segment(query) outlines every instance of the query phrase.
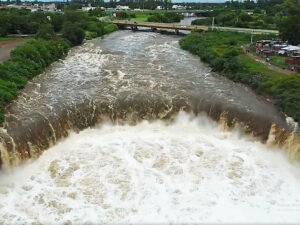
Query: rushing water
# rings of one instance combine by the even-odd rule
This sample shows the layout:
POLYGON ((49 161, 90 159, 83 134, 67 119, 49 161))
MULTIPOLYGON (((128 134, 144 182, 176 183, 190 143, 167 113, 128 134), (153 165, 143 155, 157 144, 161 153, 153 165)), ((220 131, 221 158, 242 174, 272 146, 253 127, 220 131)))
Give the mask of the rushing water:
POLYGON ((0 179, 0 222, 5 224, 26 222, 51 224, 74 223, 138 223, 161 222, 165 223, 194 222, 294 222, 300 221, 300 176, 298 164, 290 164, 282 152, 259 142, 258 137, 267 140, 272 123, 288 130, 284 116, 276 110, 274 106, 247 89, 215 74, 197 58, 179 48, 178 37, 145 32, 118 31, 103 39, 96 39, 72 50, 66 58, 56 63, 45 73, 30 82, 20 96, 7 110, 5 125, 0 133, 1 166, 6 169, 28 159, 32 159, 26 165, 2 172, 0 179), (225 124, 240 127, 229 131, 225 124), (256 138, 245 135, 243 131, 254 134, 256 138))
POLYGON ((67 136, 69 130, 81 130, 106 119, 134 121, 142 119, 170 118, 180 110, 192 111, 196 114, 205 111, 210 117, 218 119, 222 113, 227 112, 228 122, 232 123, 241 122, 243 126, 255 134, 267 139, 272 122, 287 128, 284 117, 269 103, 258 97, 246 88, 233 83, 215 74, 196 57, 180 49, 178 43, 179 38, 175 36, 166 36, 155 33, 123 31, 113 33, 103 40, 99 39, 93 40, 71 51, 67 58, 55 64, 44 74, 30 82, 17 101, 8 108, 4 130, 0 131, 3 147, 0 146, 2 162, 5 166, 18 163, 18 161, 34 157, 39 154, 61 138, 67 136))
POLYGON ((157 121, 150 123, 145 121, 134 126, 106 124, 74 134, 50 149, 34 162, 16 169, 11 175, 3 174, 0 178, 0 223, 9 224, 22 223, 60 224, 131 223, 137 224, 146 223, 193 223, 197 222, 250 223, 296 223, 300 221, 300 167, 289 163, 281 151, 269 148, 259 142, 248 138, 237 131, 229 132, 222 129, 215 123, 203 116, 195 118, 183 113, 172 123, 157 121))

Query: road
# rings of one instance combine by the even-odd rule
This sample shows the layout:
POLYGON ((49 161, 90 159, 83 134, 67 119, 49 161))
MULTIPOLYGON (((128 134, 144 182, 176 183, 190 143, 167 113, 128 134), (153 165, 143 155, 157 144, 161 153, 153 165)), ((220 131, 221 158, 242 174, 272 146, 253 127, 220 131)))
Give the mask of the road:
POLYGON ((241 32, 245 33, 262 34, 273 34, 278 35, 279 33, 279 31, 278 30, 274 30, 258 29, 243 28, 229 27, 213 26, 215 27, 209 26, 210 29, 224 31, 241 32))

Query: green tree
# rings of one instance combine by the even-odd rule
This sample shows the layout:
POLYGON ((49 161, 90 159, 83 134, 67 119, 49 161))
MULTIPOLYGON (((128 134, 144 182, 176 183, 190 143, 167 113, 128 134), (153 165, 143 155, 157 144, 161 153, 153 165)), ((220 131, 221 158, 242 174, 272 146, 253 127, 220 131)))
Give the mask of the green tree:
POLYGON ((74 23, 74 24, 70 22, 66 22, 63 26, 63 30, 62 31, 63 37, 67 39, 73 46, 78 45, 80 45, 83 41, 85 37, 85 33, 84 31, 78 24, 74 23))
POLYGON ((280 34, 283 40, 287 40, 288 41, 292 44, 299 44, 300 42, 300 1, 298 0, 285 0, 283 4, 282 5, 282 15, 280 20, 279 21, 279 28, 280 34))
POLYGON ((53 13, 55 14, 51 14, 50 18, 52 19, 50 21, 52 25, 55 32, 57 32, 61 31, 62 27, 63 27, 64 19, 64 15, 59 13, 53 13))
POLYGON ((52 25, 48 24, 41 24, 36 36, 39 38, 47 39, 48 40, 53 38, 54 36, 55 38, 55 33, 53 28, 52 25))

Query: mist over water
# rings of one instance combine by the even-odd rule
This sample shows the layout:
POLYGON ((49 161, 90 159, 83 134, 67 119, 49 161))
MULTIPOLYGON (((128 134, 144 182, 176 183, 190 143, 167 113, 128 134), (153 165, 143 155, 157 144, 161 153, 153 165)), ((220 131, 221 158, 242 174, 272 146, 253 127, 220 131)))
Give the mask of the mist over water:
POLYGON ((270 148, 242 134, 239 130, 225 131, 216 123, 204 116, 194 117, 182 112, 173 122, 155 121, 151 123, 144 121, 135 125, 113 125, 109 123, 103 124, 91 129, 87 129, 77 134, 73 133, 67 138, 45 152, 40 158, 33 162, 16 169, 11 173, 2 174, 0 178, 0 223, 8 224, 21 222, 51 224, 73 223, 77 224, 106 223, 193 223, 197 222, 250 223, 297 223, 300 219, 300 164, 291 164, 279 149, 270 148))

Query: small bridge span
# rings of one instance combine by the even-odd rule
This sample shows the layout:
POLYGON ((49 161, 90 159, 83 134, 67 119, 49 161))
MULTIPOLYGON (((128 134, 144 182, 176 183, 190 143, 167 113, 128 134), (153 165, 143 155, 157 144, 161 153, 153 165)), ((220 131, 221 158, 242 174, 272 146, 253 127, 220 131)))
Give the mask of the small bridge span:
POLYGON ((179 31, 206 31, 210 29, 213 30, 223 31, 236 32, 246 33, 253 34, 270 34, 277 35, 280 33, 276 30, 255 29, 245 28, 226 27, 214 26, 210 26, 188 25, 183 25, 172 23, 165 23, 143 22, 137 22, 126 20, 115 20, 111 22, 115 24, 120 28, 129 28, 133 30, 138 30, 139 27, 143 27, 150 28, 154 31, 158 29, 165 29, 174 30, 178 35, 179 31))
POLYGON ((208 26, 188 25, 184 25, 169 23, 163 23, 143 22, 138 22, 123 20, 116 20, 112 22, 117 25, 120 28, 129 28, 133 30, 138 30, 138 27, 145 27, 150 28, 154 31, 158 29, 165 29, 176 30, 174 31, 178 34, 180 30, 183 31, 206 31, 210 28, 208 26))

